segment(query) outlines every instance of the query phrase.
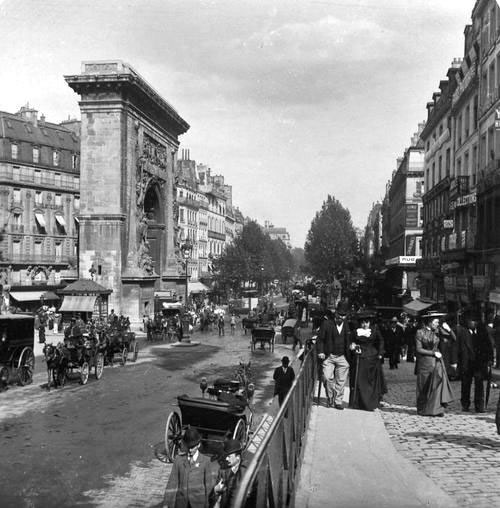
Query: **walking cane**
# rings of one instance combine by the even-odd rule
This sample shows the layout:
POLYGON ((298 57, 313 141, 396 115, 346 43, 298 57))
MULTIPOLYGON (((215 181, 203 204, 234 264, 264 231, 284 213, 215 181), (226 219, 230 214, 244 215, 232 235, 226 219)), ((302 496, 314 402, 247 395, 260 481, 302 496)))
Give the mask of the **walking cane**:
POLYGON ((355 375, 354 384, 354 391, 352 399, 352 408, 356 408, 357 402, 357 390, 358 386, 359 366, 359 359, 361 352, 359 345, 358 345, 354 351, 355 351, 356 359, 355 375))

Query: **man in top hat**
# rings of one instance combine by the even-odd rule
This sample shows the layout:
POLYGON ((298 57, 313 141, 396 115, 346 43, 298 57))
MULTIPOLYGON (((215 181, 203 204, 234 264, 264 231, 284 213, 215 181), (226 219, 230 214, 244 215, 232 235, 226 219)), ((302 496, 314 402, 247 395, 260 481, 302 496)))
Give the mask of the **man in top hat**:
POLYGON ((210 507, 222 508, 231 507, 236 489, 241 479, 243 471, 241 453, 242 455, 242 447, 240 441, 235 439, 229 439, 224 442, 223 453, 224 460, 227 467, 220 469, 215 486, 210 494, 209 503, 210 507))
POLYGON ((174 459, 173 466, 169 477, 164 496, 163 506, 170 508, 207 508, 209 505, 209 495, 215 485, 219 468, 217 462, 212 462, 210 458, 199 451, 201 441, 201 437, 197 430, 190 427, 188 427, 183 437, 183 444, 187 450, 187 454, 179 455, 174 459))
POLYGON ((391 318, 391 319, 388 327, 383 332, 386 351, 389 357, 389 369, 397 369, 400 359, 401 351, 403 343, 403 329, 396 316, 391 318))
POLYGON ((278 395, 279 406, 281 406, 283 401, 291 387, 295 378, 295 373, 292 367, 289 366, 289 358, 286 356, 284 356, 281 361, 282 365, 278 367, 274 370, 273 378, 275 383, 274 395, 278 395))
POLYGON ((342 401, 349 370, 349 364, 347 360, 347 354, 350 334, 346 320, 346 310, 342 306, 337 311, 329 310, 327 314, 329 318, 323 322, 320 328, 317 340, 318 356, 322 363, 323 377, 327 398, 327 407, 334 407, 339 410, 343 409, 342 401))
POLYGON ((474 380, 474 404, 476 412, 481 413, 485 411, 485 382, 488 376, 488 367, 492 365, 493 359, 493 346, 490 340, 486 329, 479 321, 478 316, 472 312, 468 312, 465 316, 465 326, 459 325, 456 332, 457 340, 458 366, 461 382, 461 402, 463 411, 469 411, 472 380, 474 380))

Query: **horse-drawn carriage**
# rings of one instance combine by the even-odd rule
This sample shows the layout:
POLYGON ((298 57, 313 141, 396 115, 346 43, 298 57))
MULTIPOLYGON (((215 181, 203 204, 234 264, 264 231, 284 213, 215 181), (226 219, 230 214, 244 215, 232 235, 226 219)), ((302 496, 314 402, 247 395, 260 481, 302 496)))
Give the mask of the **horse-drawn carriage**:
POLYGON ((63 346, 63 353, 67 360, 65 375, 63 379, 67 378, 70 379, 76 370, 82 385, 87 384, 92 369, 94 369, 94 377, 98 380, 102 377, 104 366, 104 360, 105 346, 95 337, 90 337, 85 335, 80 337, 67 337, 63 346))
POLYGON ((138 353, 138 343, 134 332, 127 331, 114 328, 106 332, 104 341, 105 355, 105 362, 112 365, 117 358, 121 363, 124 366, 129 358, 133 362, 137 361, 138 353))
POLYGON ((250 343, 252 351, 255 351, 257 343, 260 342, 260 349, 265 349, 265 344, 267 344, 269 348, 269 351, 274 352, 275 334, 275 330, 273 326, 267 326, 263 325, 255 327, 251 331, 251 341, 250 343))
POLYGON ((32 315, 20 314, 0 314, 0 389, 8 384, 10 380, 16 379, 19 384, 23 386, 32 382, 35 363, 35 357, 33 352, 34 340, 34 318, 32 315))
POLYGON ((170 413, 167 420, 165 431, 165 449, 168 460, 172 462, 176 455, 188 452, 183 447, 182 437, 188 426, 196 428, 202 437, 202 448, 205 453, 216 455, 220 454, 225 440, 231 438, 239 440, 243 450, 248 445, 253 417, 250 401, 254 391, 253 384, 248 382, 247 373, 250 365, 240 364, 240 368, 237 372, 237 378, 233 380, 219 379, 215 380, 213 386, 208 387, 205 377, 201 381, 202 397, 193 397, 186 395, 178 396, 177 400, 179 409, 170 413), (205 395, 205 390, 208 394, 208 399, 205 395))
POLYGON ((255 317, 248 316, 242 319, 242 327, 244 331, 245 335, 246 335, 248 330, 252 330, 256 327, 258 326, 258 319, 255 315, 255 317))
POLYGON ((288 337, 291 337, 293 341, 294 333, 294 331, 297 324, 297 319, 292 319, 290 318, 285 320, 282 326, 281 330, 282 340, 285 345, 287 342, 288 337))

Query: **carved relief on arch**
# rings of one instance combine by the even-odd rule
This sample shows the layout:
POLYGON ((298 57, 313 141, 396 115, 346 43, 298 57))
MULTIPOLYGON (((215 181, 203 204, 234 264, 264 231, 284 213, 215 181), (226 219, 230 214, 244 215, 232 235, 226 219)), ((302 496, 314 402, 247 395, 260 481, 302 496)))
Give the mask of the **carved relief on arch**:
POLYGON ((47 267, 38 265, 32 266, 31 265, 27 267, 27 274, 33 281, 39 274, 43 274, 46 280, 48 280, 51 272, 52 272, 53 268, 52 266, 47 267))

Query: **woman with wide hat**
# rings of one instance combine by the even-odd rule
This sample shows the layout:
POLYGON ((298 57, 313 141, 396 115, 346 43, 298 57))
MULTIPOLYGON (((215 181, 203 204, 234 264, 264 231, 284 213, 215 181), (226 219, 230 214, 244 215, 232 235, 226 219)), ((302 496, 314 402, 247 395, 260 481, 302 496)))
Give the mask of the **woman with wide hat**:
POLYGON ((365 310, 357 314, 359 327, 354 330, 350 347, 351 353, 350 388, 350 408, 372 411, 378 407, 383 395, 387 391, 381 365, 384 353, 384 343, 383 338, 378 328, 375 324, 375 313, 365 310))
POLYGON ((441 313, 432 312, 422 316, 423 323, 423 327, 417 331, 415 340, 416 344, 416 353, 417 359, 415 371, 417 376, 417 398, 416 402, 417 408, 417 414, 424 416, 443 416, 448 403, 453 400, 453 396, 440 349, 439 327, 440 323, 440 318, 445 315, 441 313))
POLYGON ((209 504, 209 495, 216 482, 217 476, 219 470, 218 463, 199 451, 201 443, 201 436, 195 428, 188 427, 185 432, 182 441, 187 453, 179 455, 175 458, 165 491, 163 506, 170 508, 208 508, 209 504))

